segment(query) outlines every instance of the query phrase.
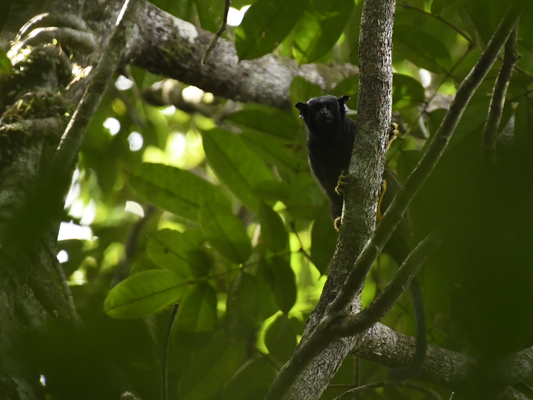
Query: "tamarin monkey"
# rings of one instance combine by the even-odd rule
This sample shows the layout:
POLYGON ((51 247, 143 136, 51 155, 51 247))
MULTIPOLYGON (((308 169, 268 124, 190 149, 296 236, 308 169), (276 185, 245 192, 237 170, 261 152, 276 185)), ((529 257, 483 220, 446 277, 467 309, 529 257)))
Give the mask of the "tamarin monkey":
MULTIPOLYGON (((334 96, 325 96, 313 98, 305 103, 299 102, 295 106, 300 110, 300 117, 305 120, 307 131, 307 144, 309 163, 312 171, 319 184, 329 200, 331 215, 337 228, 341 217, 343 204, 342 187, 344 172, 348 170, 357 129, 356 122, 346 117, 347 106, 346 102, 350 98, 346 95, 338 98, 334 96)), ((417 377, 426 355, 427 344, 424 307, 419 282, 415 276, 410 286, 410 291, 414 307, 417 328, 416 347, 415 353, 409 365, 403 368, 393 370, 389 373, 392 379, 401 380, 417 377)), ((410 252, 408 241, 411 231, 409 219, 406 215, 391 237, 384 250, 400 266, 410 252)), ((388 207, 400 186, 399 178, 386 166, 384 174, 384 192, 381 197, 380 207, 384 210, 388 207)))

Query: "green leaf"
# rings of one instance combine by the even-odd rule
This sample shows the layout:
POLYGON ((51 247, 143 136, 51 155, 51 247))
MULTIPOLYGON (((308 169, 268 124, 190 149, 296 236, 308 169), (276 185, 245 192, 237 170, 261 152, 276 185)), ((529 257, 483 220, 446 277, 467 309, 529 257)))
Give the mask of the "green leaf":
POLYGON ((259 356, 254 359, 248 360, 233 376, 225 389, 224 393, 223 400, 241 400, 260 399, 264 398, 276 375, 273 365, 263 356, 259 356))
POLYGON ((318 211, 318 210, 324 203, 325 197, 310 172, 305 171, 298 174, 296 181, 293 184, 293 192, 286 204, 290 214, 296 218, 313 219, 318 211))
POLYGON ((290 261, 289 257, 278 256, 271 259, 265 264, 269 269, 263 272, 267 273, 267 278, 272 289, 277 303, 283 313, 288 313, 294 304, 296 299, 296 294, 297 290, 295 280, 295 276, 290 266, 290 261))
POLYGON ((251 187, 257 183, 266 180, 275 180, 274 176, 265 163, 251 150, 244 144, 240 136, 220 129, 216 128, 203 133, 203 144, 208 162, 219 178, 246 206, 255 211, 259 209, 259 201, 253 192, 251 187))
POLYGON ((258 317, 258 290, 255 278, 251 275, 241 271, 236 276, 228 292, 227 307, 227 311, 226 316, 228 329, 234 338, 243 339, 249 337, 250 333, 256 330, 258 325, 257 321, 258 317))
POLYGON ((196 359, 192 361, 190 366, 181 377, 178 386, 178 398, 185 400, 204 400, 214 398, 216 393, 221 391, 225 385, 237 370, 240 366, 244 359, 246 354, 244 343, 240 342, 236 344, 230 342, 225 334, 224 330, 219 330, 214 335, 202 354, 196 359))
POLYGON ((194 0, 197 9, 201 27, 214 33, 215 33, 219 30, 224 14, 224 1, 200 0, 194 0))
MULTIPOLYGON (((307 102, 310 98, 317 97, 325 95, 325 93, 321 87, 316 84, 312 83, 308 81, 304 78, 300 76, 296 76, 291 82, 291 84, 289 92, 289 96, 292 104, 295 106, 297 102, 307 102)), ((293 112, 295 115, 299 115, 299 111, 294 107, 293 112)))
POLYGON ((228 206, 217 202, 207 202, 200 208, 200 222, 205 235, 212 247, 225 257, 234 262, 239 263, 243 263, 247 260, 251 253, 251 243, 241 222, 232 212, 228 206))
POLYGON ((439 73, 446 72, 451 63, 451 57, 447 47, 437 38, 425 31, 410 25, 395 24, 393 38, 394 43, 393 56, 407 59, 420 67, 433 72, 439 73))
POLYGON ((355 74, 339 82, 331 93, 333 95, 340 97, 347 94, 350 98, 349 103, 349 109, 357 110, 358 93, 359 83, 359 74, 355 74))
POLYGON ((439 14, 443 9, 447 7, 453 3, 457 2, 459 0, 433 0, 431 4, 431 13, 434 14, 439 14))
POLYGON ((310 253, 313 262, 321 274, 326 274, 334 253, 338 234, 335 229, 329 210, 329 204, 326 202, 323 207, 320 208, 318 212, 312 228, 311 238, 312 238, 310 253))
POLYGON ((190 278, 194 277, 198 278, 206 275, 209 268, 209 259, 199 246, 194 243, 184 235, 176 230, 165 229, 157 232, 149 237, 147 244, 147 252, 151 259, 159 266, 182 276, 190 278))
POLYGON ((520 100, 516 109, 515 116, 515 127, 514 132, 517 143, 524 144, 528 141, 533 131, 533 102, 529 97, 525 97, 520 100))
POLYGON ((255 107, 246 109, 233 113, 225 120, 242 129, 254 132, 258 132, 290 140, 294 138, 300 126, 298 122, 291 113, 270 107, 253 105, 255 107))
POLYGON ((12 68, 11 60, 7 57, 7 55, 4 51, 0 50, 0 74, 5 74, 5 75, 9 74, 12 68))
POLYGON ((344 28, 352 13, 354 6, 354 0, 312 0, 304 15, 299 22, 294 31, 295 42, 294 47, 296 59, 301 64, 310 63, 317 60, 324 55, 332 48, 339 38, 342 33, 344 28))
POLYGON ((284 250, 288 250, 289 241, 288 240, 288 233, 282 220, 278 213, 277 213, 264 204, 261 204, 258 215, 258 217, 261 227, 261 237, 264 241, 267 247, 275 253, 280 252, 284 250))
POLYGON ((261 182, 253 186, 253 191, 256 196, 261 199, 265 201, 271 200, 274 201, 280 200, 281 201, 286 202, 291 192, 289 185, 283 181, 271 181, 267 181, 261 182))
POLYGON ((425 100, 425 91, 422 85, 416 80, 410 76, 396 73, 393 78, 393 105, 396 110, 408 107, 417 106, 425 100))
POLYGON ((244 17, 242 22, 235 30, 235 44, 239 58, 242 60, 260 57, 273 51, 283 40, 289 33, 296 24, 303 14, 308 5, 309 0, 258 0, 249 8, 244 17))
POLYGON ((184 300, 181 305, 176 324, 176 329, 181 331, 190 332, 209 332, 214 331, 217 319, 217 303, 216 292, 209 284, 203 283, 198 283, 187 296, 184 300))
POLYGON ((265 344, 271 355, 272 355, 279 361, 284 362, 288 360, 294 352, 297 343, 296 336, 296 332, 290 320, 284 314, 280 314, 273 323, 269 325, 265 333, 265 344))
POLYGON ((148 270, 133 275, 129 277, 110 290, 104 302, 104 310, 106 314, 114 318, 138 318, 147 316, 176 301, 185 293, 188 288, 189 281, 183 277, 168 271, 162 270, 148 270))
POLYGON ((268 135, 259 133, 243 132, 242 139, 245 144, 265 161, 276 166, 280 171, 280 175, 282 173, 289 174, 293 180, 295 175, 301 169, 306 167, 307 163, 307 150, 303 145, 299 148, 291 147, 286 141, 278 139, 268 135))
POLYGON ((198 211, 205 198, 209 196, 222 200, 224 197, 220 191, 207 181, 190 172, 173 167, 161 164, 143 163, 128 174, 128 179, 131 185, 135 190, 149 201, 175 214, 194 221, 198 221, 198 211))

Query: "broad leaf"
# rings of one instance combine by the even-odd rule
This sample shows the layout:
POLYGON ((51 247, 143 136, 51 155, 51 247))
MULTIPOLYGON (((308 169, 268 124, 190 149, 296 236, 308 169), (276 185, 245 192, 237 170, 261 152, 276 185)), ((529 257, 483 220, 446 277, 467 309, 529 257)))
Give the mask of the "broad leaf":
POLYGON ((207 196, 214 196, 220 199, 224 197, 217 188, 205 180, 190 172, 173 167, 160 164, 144 163, 127 175, 128 179, 132 187, 140 194, 151 202, 175 214, 194 221, 198 221, 198 212, 201 204, 207 196))
POLYGON ((217 303, 216 292, 209 284, 203 283, 199 283, 194 287, 181 304, 180 310, 176 324, 176 329, 188 332, 206 332, 214 331, 217 319, 217 311, 216 307, 217 303))
POLYGON ((257 329, 258 323, 258 291, 255 279, 252 275, 240 271, 237 275, 232 283, 228 293, 226 317, 229 330, 234 338, 243 339, 248 337, 253 331, 257 329))
POLYGON ((251 243, 248 237, 245 229, 240 220, 235 216, 227 205, 216 202, 207 202, 200 208, 200 222, 206 238, 213 248, 225 257, 234 262, 239 263, 243 263, 247 260, 251 253, 251 243))
POLYGON ((235 30, 235 44, 240 60, 257 58, 269 53, 277 47, 294 27, 308 6, 309 0, 257 0, 247 11, 241 23, 235 30))
POLYGON ((448 48, 437 38, 425 31, 415 27, 401 24, 396 24, 394 28, 393 38, 394 44, 394 56, 407 59, 420 67, 436 73, 446 72, 451 63, 451 57, 448 48))
POLYGON ((326 274, 334 253, 338 234, 335 229, 329 210, 329 204, 326 202, 323 207, 320 208, 314 221, 311 235, 312 239, 310 254, 313 262, 321 274, 326 274))
POLYGON ((299 128, 298 122, 291 113, 273 108, 264 106, 256 106, 235 112, 225 120, 244 130, 248 130, 254 132, 264 133, 286 139, 294 139, 299 128))
POLYGON ((224 386, 238 369, 245 357, 245 347, 243 342, 235 344, 230 342, 225 334, 224 330, 220 330, 215 333, 203 352, 199 357, 192 361, 190 367, 181 378, 178 385, 178 395, 179 399, 188 400, 203 400, 213 398, 216 393, 222 390, 224 386))
POLYGON ((220 129, 213 129, 203 133, 203 144, 208 162, 222 182, 227 185, 230 189, 246 206, 255 211, 259 209, 259 201, 253 193, 251 188, 255 183, 267 180, 275 180, 274 176, 265 163, 251 150, 244 144, 240 136, 220 129))
POLYGON ((294 33, 295 41, 294 46, 296 58, 300 64, 310 63, 317 60, 328 52, 337 41, 342 33, 345 26, 351 16, 354 6, 354 0, 312 0, 304 15, 295 29, 294 33))
POLYGON ((288 250, 288 246, 289 242, 288 237, 288 233, 280 215, 264 204, 262 204, 259 210, 258 217, 261 227, 261 238, 269 249, 276 253, 284 250, 288 250))
POLYGON ((225 389, 223 400, 241 400, 260 399, 264 398, 276 375, 274 367, 264 356, 259 356, 252 360, 247 361, 233 376, 225 389))
POLYGON ((394 74, 393 83, 393 100, 394 108, 397 110, 408 107, 417 106, 425 100, 425 91, 422 85, 416 80, 408 75, 398 74, 394 74))
POLYGON ((265 344, 271 354, 278 360, 284 362, 288 360, 294 351, 297 343, 296 336, 296 332, 290 320, 284 314, 280 314, 272 324, 268 326, 265 335, 265 344))
POLYGON ((186 278, 164 270, 148 270, 133 275, 129 277, 110 290, 104 302, 104 310, 107 315, 116 318, 140 318, 151 314, 157 311, 171 303, 176 301, 187 291, 189 282, 186 278))
POLYGON ((175 230, 163 229, 150 236, 147 243, 147 253, 158 266, 188 278, 205 276, 209 267, 209 259, 200 247, 183 234, 175 230))

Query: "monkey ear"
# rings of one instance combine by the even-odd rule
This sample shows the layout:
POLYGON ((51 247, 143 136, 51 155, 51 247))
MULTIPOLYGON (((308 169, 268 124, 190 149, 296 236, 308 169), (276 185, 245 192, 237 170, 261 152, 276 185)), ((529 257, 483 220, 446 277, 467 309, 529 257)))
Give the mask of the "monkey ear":
POLYGON ((305 116, 307 112, 308 108, 308 104, 306 103, 298 102, 295 106, 300 112, 300 118, 305 118, 305 116))
POLYGON ((351 98, 347 95, 344 95, 340 97, 339 96, 338 101, 339 107, 341 110, 348 111, 348 106, 347 108, 346 102, 351 98))

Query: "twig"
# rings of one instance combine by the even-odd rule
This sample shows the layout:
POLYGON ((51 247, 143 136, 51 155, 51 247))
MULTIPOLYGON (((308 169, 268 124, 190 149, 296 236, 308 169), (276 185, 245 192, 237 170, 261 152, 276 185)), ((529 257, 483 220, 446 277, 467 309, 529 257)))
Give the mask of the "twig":
POLYGON ((221 25, 219 29, 213 38, 209 46, 206 51, 202 60, 202 64, 205 64, 207 59, 209 55, 216 45, 217 42, 226 28, 229 9, 231 5, 231 0, 225 0, 225 7, 223 19, 221 25))
POLYGON ((175 303, 172 309, 167 326, 165 334, 165 338, 163 355, 162 359, 161 382, 161 400, 168 400, 168 360, 169 358, 171 341, 174 324, 179 310, 179 304, 175 303))
POLYGON ((473 41, 471 37, 465 32, 450 22, 439 15, 434 14, 426 11, 420 8, 405 2, 398 4, 398 5, 407 9, 411 9, 430 17, 434 18, 440 21, 454 30, 462 36, 466 40, 472 45, 473 41))
POLYGON ((421 392, 425 394, 430 398, 436 400, 443 400, 443 398, 435 391, 426 387, 409 382, 404 381, 400 382, 382 381, 362 386, 349 390, 341 395, 334 398, 333 400, 338 400, 349 399, 348 395, 383 387, 403 387, 415 390, 421 392))
POLYGON ((50 167, 49 179, 58 182, 61 186, 70 182, 68 178, 80 148, 85 132, 105 93, 111 79, 122 57, 127 41, 130 36, 140 11, 144 4, 142 0, 125 0, 123 7, 119 15, 119 21, 100 60, 92 78, 84 94, 65 131, 50 167), (65 181, 61 184, 61 179, 65 181))
POLYGON ((126 249, 124 259, 122 259, 116 269, 112 280, 111 287, 114 287, 128 276, 130 269, 130 265, 135 254, 138 238, 147 221, 151 218, 156 208, 152 205, 147 205, 144 210, 144 216, 137 221, 132 227, 126 241, 125 248, 126 249))
POLYGON ((504 108, 507 89, 512 76, 514 67, 520 57, 516 50, 517 38, 517 24, 506 42, 504 58, 497 79, 495 83, 490 105, 488 117, 484 129, 482 137, 482 154, 484 165, 494 162, 495 156, 496 141, 502 113, 504 108))
POLYGON ((416 274, 426 259, 440 246, 441 242, 438 231, 434 231, 424 238, 414 250, 409 255, 403 263, 391 282, 385 289, 366 309, 355 315, 351 315, 345 318, 339 328, 343 336, 351 336, 362 332, 369 328, 386 315, 411 283, 416 274))

